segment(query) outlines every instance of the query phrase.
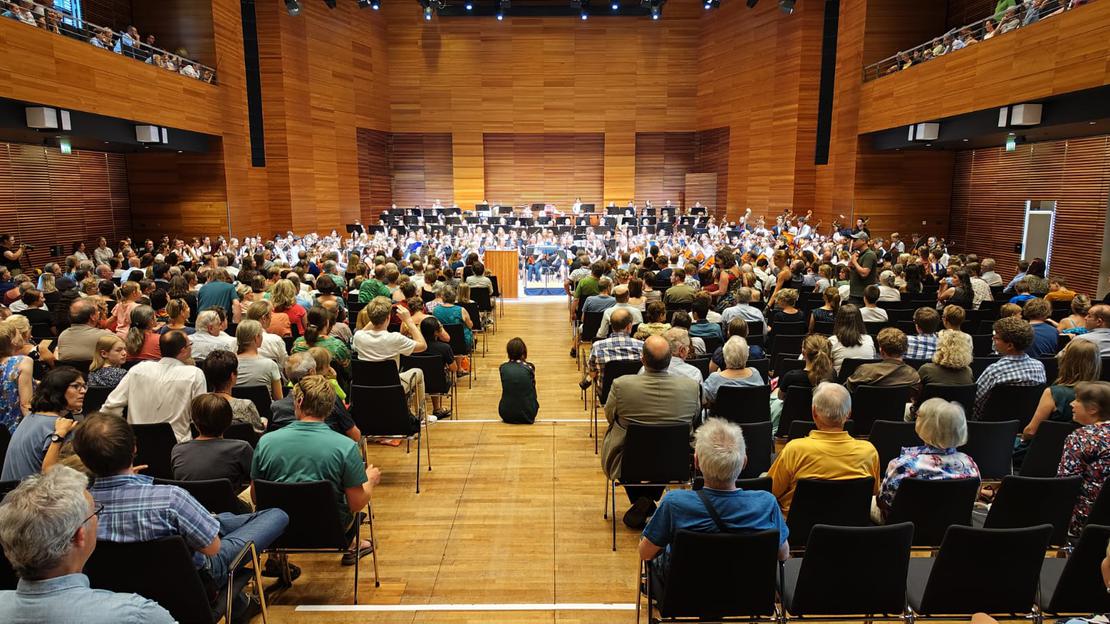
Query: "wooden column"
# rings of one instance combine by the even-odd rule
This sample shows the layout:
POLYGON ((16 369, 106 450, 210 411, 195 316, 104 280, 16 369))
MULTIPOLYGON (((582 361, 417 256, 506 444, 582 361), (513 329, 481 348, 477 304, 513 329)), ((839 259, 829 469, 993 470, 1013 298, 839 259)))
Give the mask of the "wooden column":
POLYGON ((484 259, 484 264, 488 272, 492 272, 498 279, 498 285, 503 298, 517 298, 519 294, 519 276, 518 272, 519 262, 519 253, 515 250, 496 250, 486 249, 484 259))

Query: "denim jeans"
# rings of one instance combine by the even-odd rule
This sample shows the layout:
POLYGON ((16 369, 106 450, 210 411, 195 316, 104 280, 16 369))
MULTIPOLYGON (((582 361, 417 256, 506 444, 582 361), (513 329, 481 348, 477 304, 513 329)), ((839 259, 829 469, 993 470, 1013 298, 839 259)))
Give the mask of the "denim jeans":
POLYGON ((287 514, 281 509, 266 509, 250 514, 241 514, 223 513, 216 515, 220 525, 220 549, 218 553, 207 558, 209 573, 217 584, 221 585, 226 582, 229 566, 241 549, 249 542, 253 542, 259 554, 282 535, 289 522, 287 514))

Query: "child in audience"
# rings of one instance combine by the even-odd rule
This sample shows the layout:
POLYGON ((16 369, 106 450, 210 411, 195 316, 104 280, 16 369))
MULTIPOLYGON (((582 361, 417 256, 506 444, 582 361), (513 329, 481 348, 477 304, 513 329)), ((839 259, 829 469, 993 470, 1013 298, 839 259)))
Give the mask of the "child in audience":
POLYGON ((1006 318, 1012 316, 1021 317, 1023 309, 1021 305, 1014 303, 1007 303, 1000 306, 999 314, 999 318, 1006 318))
POLYGON ((535 366, 527 360, 527 347, 521 338, 517 337, 509 341, 506 348, 509 361, 500 365, 500 374, 502 385, 502 394, 499 405, 499 415, 504 422, 511 424, 533 424, 539 409, 536 391, 535 374, 535 366))
POLYGON ((90 373, 88 379, 88 386, 95 387, 115 388, 127 373, 127 369, 123 368, 128 356, 125 343, 122 339, 114 335, 106 335, 99 338, 95 347, 94 357, 90 366, 90 373))
POLYGON ((313 347, 307 350, 309 354, 316 363, 316 372, 327 379, 340 400, 345 402, 346 395, 337 380, 335 371, 331 366, 331 354, 324 347, 313 347))

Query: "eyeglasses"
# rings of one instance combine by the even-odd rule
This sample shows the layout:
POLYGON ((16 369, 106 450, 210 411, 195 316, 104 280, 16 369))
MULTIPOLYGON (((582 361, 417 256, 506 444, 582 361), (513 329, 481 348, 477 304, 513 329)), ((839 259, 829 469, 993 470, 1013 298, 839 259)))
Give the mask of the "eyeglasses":
POLYGON ((105 507, 105 505, 101 503, 98 503, 95 508, 92 514, 87 517, 82 523, 82 526, 94 517, 98 517, 101 514, 105 507))
POLYGON ((67 387, 73 388, 79 391, 87 390, 87 386, 85 383, 77 382, 73 382, 67 387))

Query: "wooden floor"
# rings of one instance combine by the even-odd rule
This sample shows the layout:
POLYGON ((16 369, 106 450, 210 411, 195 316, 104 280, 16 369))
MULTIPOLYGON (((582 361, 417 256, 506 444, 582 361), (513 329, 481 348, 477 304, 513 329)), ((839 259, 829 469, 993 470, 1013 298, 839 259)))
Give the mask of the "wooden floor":
POLYGON ((271 622, 378 622, 401 623, 464 622, 633 622, 638 534, 618 523, 618 552, 612 552, 610 523, 602 517, 605 482, 576 383, 580 376, 569 353, 569 328, 565 298, 547 297, 505 302, 505 316, 498 318, 497 333, 488 335, 488 355, 476 357, 477 373, 473 389, 463 387, 456 419, 433 424, 430 433, 433 471, 421 473, 421 494, 415 494, 415 456, 400 449, 371 444, 370 461, 382 467, 383 479, 373 498, 382 587, 374 588, 371 558, 363 558, 360 571, 359 605, 422 607, 412 611, 306 611, 304 607, 325 605, 351 609, 353 568, 340 566, 338 555, 295 555, 290 558, 304 570, 292 588, 268 593, 271 622), (513 337, 523 337, 538 373, 540 414, 535 426, 514 426, 501 423, 496 413, 500 390, 497 368, 505 359, 504 344, 513 337), (497 605, 546 605, 545 610, 511 611, 497 605), (465 611, 461 605, 489 605, 482 611, 465 611), (585 610, 582 603, 605 610, 585 610))

